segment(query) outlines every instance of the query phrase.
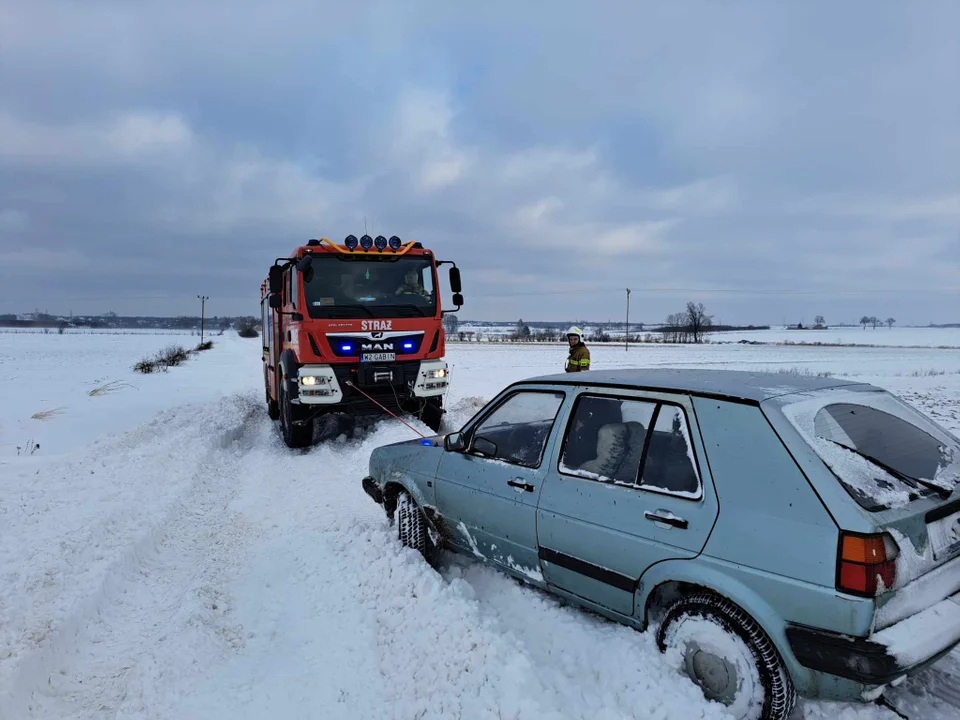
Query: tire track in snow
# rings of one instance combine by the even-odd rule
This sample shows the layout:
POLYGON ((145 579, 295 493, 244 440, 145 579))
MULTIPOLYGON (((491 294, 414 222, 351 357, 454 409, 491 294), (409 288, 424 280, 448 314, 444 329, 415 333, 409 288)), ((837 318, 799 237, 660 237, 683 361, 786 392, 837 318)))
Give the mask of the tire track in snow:
MULTIPOLYGON (((155 462, 159 480, 168 467, 176 473, 184 462, 190 469, 190 479, 159 516, 142 518, 150 523, 136 535, 109 539, 127 543, 113 562, 105 566, 93 591, 78 600, 65 617, 58 621, 47 642, 20 659, 7 706, 15 717, 88 717, 112 714, 115 697, 127 693, 139 637, 118 638, 116 633, 133 628, 141 632, 163 633, 163 624, 183 609, 191 591, 207 600, 212 608, 227 605, 206 582, 204 572, 180 563, 192 577, 168 589, 168 595, 157 594, 165 563, 189 549, 185 539, 192 533, 212 537, 218 528, 217 515, 224 512, 224 497, 232 484, 228 470, 236 463, 235 450, 243 447, 257 408, 253 399, 234 398, 208 407, 201 413, 178 411, 166 413, 115 443, 106 444, 105 452, 133 453, 136 465, 155 462), (155 614, 141 617, 139 623, 109 624, 123 606, 133 606, 130 598, 145 586, 154 603, 155 614), (176 463, 166 456, 172 451, 184 453, 176 463), (100 655, 88 652, 91 645, 101 645, 100 655), (183 443, 185 436, 195 435, 195 443, 183 443), (165 422, 172 419, 174 427, 165 431, 165 422), (152 429, 159 432, 150 441, 147 437, 152 429)), ((120 484, 128 481, 129 464, 121 463, 109 479, 120 484)), ((227 536, 235 545, 238 538, 227 536)))
POLYGON ((255 630, 241 649, 173 689, 158 689, 150 717, 261 717, 268 715, 332 718, 604 718, 709 719, 726 717, 720 706, 707 704, 697 688, 676 673, 658 653, 648 653, 649 638, 564 607, 491 571, 479 570, 484 577, 494 578, 492 596, 479 593, 466 579, 439 575, 417 554, 401 546, 380 510, 362 491, 359 484, 373 446, 408 438, 408 431, 387 422, 362 441, 324 444, 304 454, 290 452, 265 430, 263 445, 245 455, 243 471, 247 477, 269 477, 269 482, 247 483, 236 505, 260 531, 252 560, 230 584, 230 594, 238 599, 237 622, 255 630), (534 628, 528 635, 518 631, 525 622, 534 628))

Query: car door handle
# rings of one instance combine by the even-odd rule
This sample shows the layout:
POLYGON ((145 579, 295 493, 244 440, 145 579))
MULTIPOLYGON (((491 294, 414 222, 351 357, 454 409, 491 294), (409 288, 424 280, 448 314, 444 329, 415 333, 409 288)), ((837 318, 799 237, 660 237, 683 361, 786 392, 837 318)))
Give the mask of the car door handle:
POLYGON ((647 519, 655 522, 667 524, 680 529, 688 529, 688 522, 684 519, 680 518, 665 510, 658 510, 654 512, 646 511, 643 516, 647 519))
POLYGON ((524 490, 528 492, 533 492, 535 487, 531 484, 526 482, 521 478, 516 478, 507 481, 507 484, 513 487, 524 490))

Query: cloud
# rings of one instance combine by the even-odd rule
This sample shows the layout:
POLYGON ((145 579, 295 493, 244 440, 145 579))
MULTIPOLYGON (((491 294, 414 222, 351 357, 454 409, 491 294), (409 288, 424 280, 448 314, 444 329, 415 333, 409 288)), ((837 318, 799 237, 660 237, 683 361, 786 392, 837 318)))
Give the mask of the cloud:
POLYGON ((612 294, 629 285, 644 299, 641 320, 657 320, 699 292, 725 320, 776 321, 818 304, 817 312, 862 314, 852 296, 877 298, 869 313, 950 321, 960 259, 960 98, 953 90, 960 72, 960 51, 953 35, 960 11, 948 2, 916 8, 804 5, 625 3, 614 10, 561 3, 553 12, 502 3, 445 7, 416 0, 399 9, 388 3, 239 2, 122 4, 24 3, 0 0, 0 65, 19 69, 0 78, 0 255, 9 278, 0 294, 1 311, 16 311, 49 262, 88 263, 62 283, 62 298, 88 296, 107 280, 132 296, 165 294, 169 300, 132 303, 140 312, 189 312, 200 282, 230 312, 248 312, 267 263, 307 238, 361 232, 365 219, 384 233, 417 238, 463 268, 468 317, 606 317, 612 294), (60 259, 21 250, 39 247, 60 259))
POLYGON ((192 136, 189 127, 179 115, 134 111, 125 112, 100 122, 90 121, 59 125, 30 122, 0 111, 0 160, 30 164, 82 164, 89 165, 164 160, 169 154, 187 151, 191 148, 192 136))

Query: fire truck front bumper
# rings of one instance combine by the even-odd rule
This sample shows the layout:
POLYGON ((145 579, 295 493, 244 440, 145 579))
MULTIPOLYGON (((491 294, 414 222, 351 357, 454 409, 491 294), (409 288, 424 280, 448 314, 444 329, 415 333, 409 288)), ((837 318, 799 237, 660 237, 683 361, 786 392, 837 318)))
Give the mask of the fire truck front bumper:
POLYGON ((321 404, 336 404, 341 402, 343 398, 343 393, 333 368, 328 365, 305 365, 298 370, 298 403, 306 405, 321 404))

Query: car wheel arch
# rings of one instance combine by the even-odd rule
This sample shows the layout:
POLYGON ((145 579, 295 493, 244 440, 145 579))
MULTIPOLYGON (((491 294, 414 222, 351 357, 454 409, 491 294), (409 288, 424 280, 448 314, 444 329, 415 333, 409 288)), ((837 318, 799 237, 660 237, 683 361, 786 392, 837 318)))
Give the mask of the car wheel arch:
POLYGON ((423 511, 424 513, 431 522, 435 522, 435 508, 427 504, 422 494, 417 487, 416 483, 406 483, 399 480, 390 480, 384 485, 383 492, 383 506, 388 515, 392 517, 396 509, 398 499, 401 492, 406 492, 423 511))
POLYGON ((715 569, 701 567, 693 568, 684 566, 689 560, 662 562, 647 570, 642 577, 635 602, 635 607, 642 610, 641 624, 644 629, 649 629, 652 620, 659 620, 669 603, 683 595, 704 591, 712 593, 736 605, 757 622, 773 643, 790 675, 797 690, 801 695, 811 695, 819 684, 816 674, 799 663, 793 654, 785 633, 785 626, 771 606, 756 592, 743 583, 715 569))

